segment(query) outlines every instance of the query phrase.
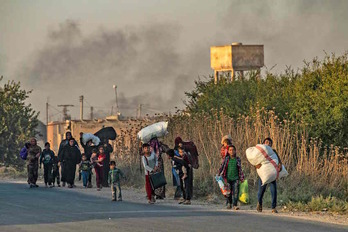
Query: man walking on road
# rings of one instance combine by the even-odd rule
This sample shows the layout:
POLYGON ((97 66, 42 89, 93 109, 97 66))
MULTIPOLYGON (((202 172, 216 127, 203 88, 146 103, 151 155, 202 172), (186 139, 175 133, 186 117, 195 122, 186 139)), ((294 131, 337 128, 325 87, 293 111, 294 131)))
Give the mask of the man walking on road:
MULTIPOLYGON (((272 202, 272 213, 278 213, 277 208, 276 210, 277 202, 277 187, 276 180, 272 181, 274 182, 269 183, 270 187, 272 202)), ((262 202, 264 194, 266 190, 268 184, 262 185, 262 182, 260 178, 259 177, 258 185, 259 183, 258 194, 257 212, 262 212, 262 202)), ((271 138, 266 138, 265 140, 264 138, 263 144, 268 146, 272 148, 273 142, 271 138)), ((279 171, 281 171, 282 165, 282 163, 279 156, 275 150, 273 149, 278 158, 279 163, 278 164, 279 171)), ((260 164, 256 166, 257 169, 261 167, 261 164, 260 164)))

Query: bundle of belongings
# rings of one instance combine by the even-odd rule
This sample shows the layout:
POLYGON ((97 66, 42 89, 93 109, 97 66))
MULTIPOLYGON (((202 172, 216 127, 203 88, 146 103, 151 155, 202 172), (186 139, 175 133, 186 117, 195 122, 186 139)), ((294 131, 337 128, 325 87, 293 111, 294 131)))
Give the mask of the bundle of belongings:
POLYGON ((257 146, 251 147, 246 150, 246 156, 249 162, 254 166, 261 164, 261 167, 257 169, 257 172, 262 182, 262 185, 264 185, 274 181, 275 180, 280 178, 285 177, 289 174, 288 173, 285 168, 283 164, 282 167, 278 167, 279 161, 278 155, 275 152, 272 148, 266 145, 258 144, 257 146))

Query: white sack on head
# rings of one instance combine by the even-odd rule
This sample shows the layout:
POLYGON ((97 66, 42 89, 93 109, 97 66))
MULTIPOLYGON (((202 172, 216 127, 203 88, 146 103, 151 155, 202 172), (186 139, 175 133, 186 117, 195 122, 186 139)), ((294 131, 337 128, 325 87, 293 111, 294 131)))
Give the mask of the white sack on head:
MULTIPOLYGON (((246 151, 246 155, 249 162, 254 166, 261 164, 261 166, 257 171, 258 174, 261 180, 263 185, 267 184, 277 179, 277 172, 276 168, 262 153, 257 147, 258 147, 264 151, 274 162, 277 166, 279 163, 278 157, 271 147, 264 145, 259 144, 258 146, 248 148, 246 151)), ((279 174, 278 178, 286 177, 288 174, 283 164, 282 166, 282 170, 279 174)))
POLYGON ((168 122, 160 122, 153 124, 144 128, 138 132, 138 137, 141 141, 143 143, 148 143, 151 139, 156 137, 159 138, 163 137, 168 134, 167 127, 168 129, 168 122))
POLYGON ((92 143, 96 146, 98 146, 100 142, 100 139, 96 136, 90 133, 84 133, 82 136, 82 141, 85 146, 86 144, 89 140, 92 140, 92 143))

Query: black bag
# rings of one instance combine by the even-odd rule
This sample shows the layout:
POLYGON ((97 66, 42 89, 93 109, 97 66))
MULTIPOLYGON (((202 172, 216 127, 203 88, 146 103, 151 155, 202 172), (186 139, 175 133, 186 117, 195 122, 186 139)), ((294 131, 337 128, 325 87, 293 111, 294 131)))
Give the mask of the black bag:
POLYGON ((154 173, 149 175, 151 185, 153 190, 154 190, 161 187, 166 185, 167 184, 165 176, 163 171, 161 172, 154 173))

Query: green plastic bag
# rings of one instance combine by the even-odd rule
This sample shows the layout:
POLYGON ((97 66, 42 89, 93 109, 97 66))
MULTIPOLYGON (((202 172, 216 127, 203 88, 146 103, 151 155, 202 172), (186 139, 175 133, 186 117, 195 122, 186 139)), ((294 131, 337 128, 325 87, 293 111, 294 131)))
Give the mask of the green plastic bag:
POLYGON ((240 202, 247 204, 249 203, 249 199, 248 186, 248 181, 246 180, 243 181, 245 182, 240 183, 239 188, 239 195, 238 197, 240 202))

